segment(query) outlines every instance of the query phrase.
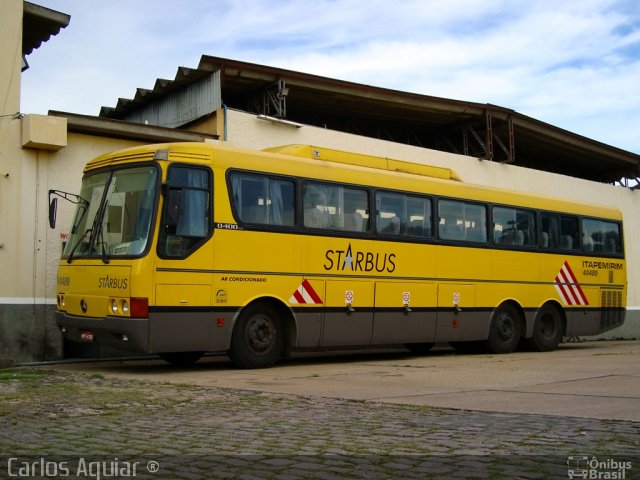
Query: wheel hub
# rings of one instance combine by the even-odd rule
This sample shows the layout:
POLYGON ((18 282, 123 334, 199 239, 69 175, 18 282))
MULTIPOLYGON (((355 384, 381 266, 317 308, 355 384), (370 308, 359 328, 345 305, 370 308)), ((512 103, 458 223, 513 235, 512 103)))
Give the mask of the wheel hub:
POLYGON ((272 347, 275 337, 275 328, 269 320, 263 317, 259 317, 252 320, 247 330, 248 342, 250 348, 256 353, 265 353, 272 347))
POLYGON ((500 339, 504 341, 508 341, 513 337, 515 329, 514 326, 514 320, 510 316, 506 314, 502 314, 498 319, 497 329, 497 333, 500 339))

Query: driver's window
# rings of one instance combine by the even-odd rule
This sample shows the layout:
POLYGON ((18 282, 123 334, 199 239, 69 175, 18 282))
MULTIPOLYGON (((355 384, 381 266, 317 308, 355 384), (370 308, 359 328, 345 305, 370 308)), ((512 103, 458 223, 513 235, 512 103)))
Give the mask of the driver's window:
POLYGON ((164 197, 164 206, 159 239, 158 252, 161 257, 184 258, 190 254, 203 244, 212 232, 211 177, 210 171, 206 169, 182 166, 172 166, 169 171, 167 181, 163 189, 164 197))

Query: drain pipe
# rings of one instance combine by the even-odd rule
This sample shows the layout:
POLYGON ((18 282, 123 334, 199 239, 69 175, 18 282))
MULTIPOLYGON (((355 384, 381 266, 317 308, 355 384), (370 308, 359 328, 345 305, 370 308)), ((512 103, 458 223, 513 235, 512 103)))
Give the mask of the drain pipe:
POLYGON ((223 110, 223 120, 224 124, 223 141, 226 142, 228 138, 228 125, 227 123, 228 115, 227 113, 228 109, 225 103, 222 104, 223 110))

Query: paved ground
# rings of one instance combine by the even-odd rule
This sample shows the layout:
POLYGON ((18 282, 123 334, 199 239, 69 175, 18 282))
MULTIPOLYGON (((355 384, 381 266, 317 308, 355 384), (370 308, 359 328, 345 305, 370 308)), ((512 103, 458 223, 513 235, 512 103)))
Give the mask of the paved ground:
POLYGON ((410 399, 425 398, 440 402, 445 394, 465 400, 474 394, 450 385, 488 385, 478 393, 479 404, 489 408, 488 396, 500 397, 512 391, 541 397, 550 406, 558 395, 566 405, 589 395, 593 404, 610 405, 611 417, 616 417, 617 398, 637 399, 638 345, 627 341, 583 344, 535 357, 527 352, 506 356, 453 356, 446 352, 421 358, 397 353, 308 359, 283 362, 271 370, 233 371, 225 359, 208 358, 190 369, 179 370, 153 362, 100 363, 0 370, 0 477, 87 478, 143 478, 333 479, 354 478, 382 479, 395 478, 569 478, 640 478, 640 423, 632 419, 601 419, 605 407, 591 409, 597 414, 574 416, 510 412, 512 398, 496 411, 458 410, 416 403, 410 399), (526 377, 536 361, 542 366, 541 383, 516 381, 520 372, 526 377), (582 363, 582 378, 574 374, 578 388, 570 386, 571 380, 560 381, 563 362, 573 372, 582 363), (429 387, 426 383, 447 377, 449 382, 429 387), (337 382, 349 396, 328 389, 337 382), (377 395, 372 384, 377 377, 379 386, 377 395), (431 372, 444 370, 443 378, 431 372), (430 387, 441 393, 424 393, 430 387), (568 360, 574 356, 582 358, 582 362, 568 360), (610 384, 620 391, 606 390, 610 384), (596 366, 588 367, 589 358, 596 366))
POLYGON ((543 353, 519 352, 508 355, 455 355, 450 348, 440 349, 426 356, 412 356, 403 350, 389 353, 315 356, 284 361, 267 370, 237 370, 231 367, 227 357, 207 357, 190 368, 176 369, 161 361, 64 365, 57 368, 74 371, 88 371, 130 379, 163 381, 254 390, 276 393, 297 394, 392 403, 515 413, 535 413, 596 418, 640 421, 640 341, 635 341, 565 343, 556 351, 543 353))

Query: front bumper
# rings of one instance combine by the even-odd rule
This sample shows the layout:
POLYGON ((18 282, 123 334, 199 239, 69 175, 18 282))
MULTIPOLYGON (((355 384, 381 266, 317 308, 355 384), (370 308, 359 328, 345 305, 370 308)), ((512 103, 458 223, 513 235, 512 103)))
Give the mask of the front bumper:
POLYGON ((78 342, 87 342, 86 335, 83 339, 83 332, 89 331, 93 333, 93 341, 100 344, 142 353, 151 353, 149 341, 149 322, 148 318, 110 317, 101 318, 76 316, 60 311, 55 311, 55 318, 57 325, 61 328, 65 339, 78 342))

